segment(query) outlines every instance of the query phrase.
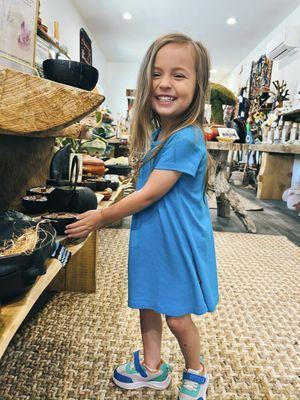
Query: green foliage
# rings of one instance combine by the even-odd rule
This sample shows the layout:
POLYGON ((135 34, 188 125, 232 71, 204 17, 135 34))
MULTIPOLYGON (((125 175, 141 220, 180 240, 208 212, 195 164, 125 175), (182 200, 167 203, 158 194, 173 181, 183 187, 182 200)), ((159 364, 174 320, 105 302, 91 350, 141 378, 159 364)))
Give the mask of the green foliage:
POLYGON ((115 135, 114 129, 111 124, 113 121, 110 110, 106 107, 101 107, 95 111, 95 124, 92 125, 84 139, 62 138, 57 138, 55 143, 57 150, 67 145, 67 144, 71 144, 71 151, 75 153, 85 152, 92 156, 95 155, 101 156, 105 156, 111 152, 112 146, 108 145, 107 139, 115 135))
POLYGON ((223 110, 222 105, 228 105, 235 106, 237 100, 234 93, 221 84, 211 83, 210 87, 211 93, 212 116, 212 122, 218 124, 223 124, 223 110))

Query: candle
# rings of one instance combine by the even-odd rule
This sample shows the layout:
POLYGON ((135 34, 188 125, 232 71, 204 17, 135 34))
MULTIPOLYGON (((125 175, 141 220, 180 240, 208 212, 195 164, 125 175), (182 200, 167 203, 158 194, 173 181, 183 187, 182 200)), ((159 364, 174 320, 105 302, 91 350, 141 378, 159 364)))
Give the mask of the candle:
POLYGON ((59 41, 59 23, 58 21, 54 21, 54 38, 57 40, 55 41, 59 41))

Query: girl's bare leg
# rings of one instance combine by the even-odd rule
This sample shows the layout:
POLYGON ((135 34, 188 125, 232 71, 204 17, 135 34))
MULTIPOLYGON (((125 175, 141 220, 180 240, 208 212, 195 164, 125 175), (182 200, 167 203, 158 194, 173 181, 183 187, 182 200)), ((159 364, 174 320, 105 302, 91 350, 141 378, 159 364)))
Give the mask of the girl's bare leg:
POLYGON ((140 312, 140 323, 143 345, 144 357, 144 361, 147 367, 152 369, 156 369, 159 367, 161 360, 161 351, 162 329, 162 321, 161 314, 157 313, 153 310, 141 309, 140 312))
POLYGON ((185 359, 186 369, 190 368, 194 370, 200 371, 204 371, 204 366, 200 362, 200 343, 199 332, 190 315, 186 315, 181 317, 166 317, 168 326, 177 339, 184 358, 185 359))

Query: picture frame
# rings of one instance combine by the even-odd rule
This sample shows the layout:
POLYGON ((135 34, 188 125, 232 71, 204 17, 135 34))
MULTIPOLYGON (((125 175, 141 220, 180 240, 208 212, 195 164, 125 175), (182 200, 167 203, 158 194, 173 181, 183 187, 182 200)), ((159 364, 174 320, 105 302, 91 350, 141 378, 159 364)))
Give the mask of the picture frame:
POLYGON ((80 30, 80 62, 92 65, 92 44, 91 40, 86 32, 82 27, 80 30))
POLYGON ((0 67, 12 69, 18 71, 29 74, 35 76, 41 76, 41 75, 37 68, 25 63, 15 59, 8 56, 3 56, 5 55, 0 54, 0 67))
POLYGON ((37 24, 39 5, 39 0, 0 0, 0 56, 7 59, 13 60, 17 63, 34 68, 37 30, 37 24))
POLYGON ((253 100, 256 98, 261 96, 263 92, 268 92, 270 88, 273 62, 266 57, 266 55, 262 55, 257 62, 253 61, 251 67, 250 79, 249 92, 249 100, 253 100))

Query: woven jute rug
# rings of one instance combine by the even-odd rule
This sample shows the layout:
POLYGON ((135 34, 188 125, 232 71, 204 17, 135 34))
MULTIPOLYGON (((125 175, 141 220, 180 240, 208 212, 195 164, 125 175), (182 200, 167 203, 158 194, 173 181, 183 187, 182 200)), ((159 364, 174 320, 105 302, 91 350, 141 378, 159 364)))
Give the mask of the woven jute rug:
MULTIPOLYGON (((129 359, 133 351, 141 347, 139 331, 138 312, 127 308, 127 293, 126 274, 128 230, 106 229, 100 235, 102 252, 98 268, 98 285, 96 294, 59 293, 50 299, 38 314, 21 327, 1 360, 0 375, 0 398, 6 400, 95 399, 176 399, 183 366, 183 360, 176 341, 165 324, 163 340, 163 358, 173 366, 173 382, 168 390, 161 392, 145 389, 138 391, 124 391, 115 387, 111 381, 113 368, 129 359)), ((300 323, 299 282, 300 249, 283 237, 227 233, 215 233, 220 285, 220 303, 215 313, 194 318, 201 335, 202 348, 211 380, 208 392, 208 399, 223 400, 231 399, 246 400, 296 400, 300 399, 299 327, 300 323)))
MULTIPOLYGON (((260 205, 238 194, 246 211, 262 211, 263 209, 264 208, 260 205)), ((217 207, 217 203, 215 194, 213 193, 208 199, 208 205, 210 209, 216 209, 217 207)))

